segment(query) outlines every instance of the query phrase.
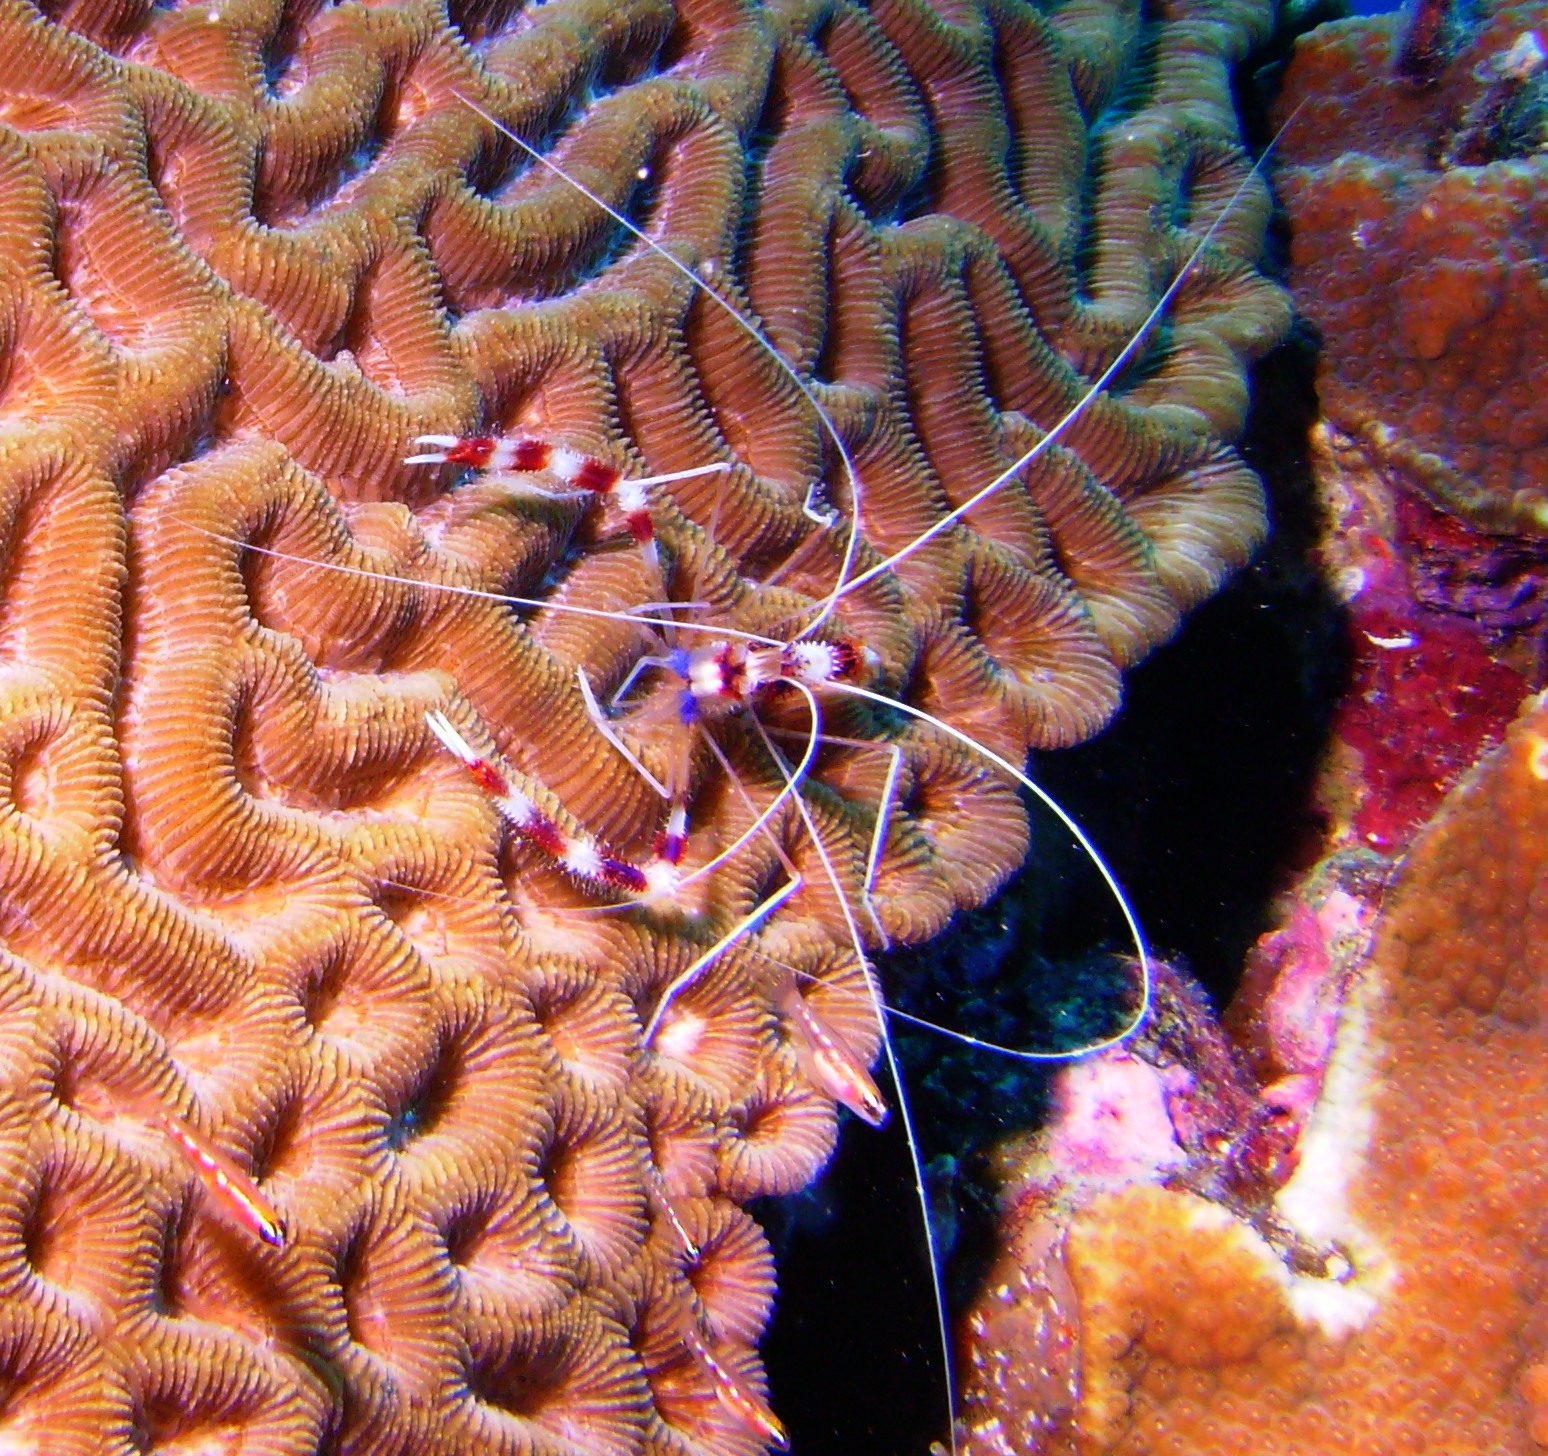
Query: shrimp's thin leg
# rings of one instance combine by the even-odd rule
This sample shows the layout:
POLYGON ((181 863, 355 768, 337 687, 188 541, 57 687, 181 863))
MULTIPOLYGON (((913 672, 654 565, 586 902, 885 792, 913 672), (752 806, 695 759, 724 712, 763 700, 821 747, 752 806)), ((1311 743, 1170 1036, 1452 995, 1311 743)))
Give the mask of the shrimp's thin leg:
POLYGON ((647 767, 626 743, 605 717, 583 666, 578 666, 576 670, 577 681, 593 726, 655 792, 663 799, 669 800, 673 797, 672 793, 647 767))
POLYGON ((730 930, 667 985, 645 1025, 642 1038, 645 1046, 650 1047, 660 1029, 664 1017, 677 997, 694 983, 724 951, 741 939, 788 900, 802 885, 798 877, 784 884, 734 925, 730 930))
POLYGON ((878 805, 876 820, 867 857, 862 896, 862 903, 880 944, 883 949, 890 948, 890 940, 876 911, 872 894, 886 837, 891 811, 903 758, 902 751, 896 744, 888 745, 890 759, 878 805))

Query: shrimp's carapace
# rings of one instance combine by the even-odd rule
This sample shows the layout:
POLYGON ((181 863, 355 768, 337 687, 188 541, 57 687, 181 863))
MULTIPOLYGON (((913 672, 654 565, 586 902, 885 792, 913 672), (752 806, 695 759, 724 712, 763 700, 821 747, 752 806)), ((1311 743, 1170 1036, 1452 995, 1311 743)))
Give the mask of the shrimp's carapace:
POLYGON ((153 1114, 157 1123, 175 1144, 200 1179, 210 1207, 217 1215, 276 1248, 284 1247, 288 1237, 285 1222, 273 1205, 262 1193, 252 1177, 187 1123, 158 1107, 153 1114))

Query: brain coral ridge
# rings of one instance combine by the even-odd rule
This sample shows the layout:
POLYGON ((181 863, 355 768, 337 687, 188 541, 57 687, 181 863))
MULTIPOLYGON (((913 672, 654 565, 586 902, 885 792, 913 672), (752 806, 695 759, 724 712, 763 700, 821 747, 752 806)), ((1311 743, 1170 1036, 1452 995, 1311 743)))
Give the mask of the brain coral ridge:
MULTIPOLYGON (((6 2, 0 24, 0 1430, 11 1449, 68 1452, 754 1452, 763 1444, 719 1403, 680 1334, 690 1319, 716 1357, 756 1386, 774 1270, 746 1201, 810 1181, 833 1145, 835 1110, 805 1079, 773 1006, 779 963, 799 968, 821 1013, 870 1056, 876 1022, 840 899, 859 907, 892 744, 902 763, 870 898, 878 933, 918 940, 991 891, 1023 854, 1026 830, 1015 795, 941 734, 843 703, 796 803, 699 887, 689 909, 598 914, 600 899, 512 837, 424 723, 433 708, 503 755, 555 822, 644 855, 663 818, 659 800, 589 718, 575 670, 610 692, 649 645, 617 612, 662 590, 609 515, 551 488, 404 464, 420 433, 530 431, 639 474, 727 461, 727 474, 678 481, 655 502, 668 591, 722 630, 790 631, 837 583, 850 530, 865 570, 965 500, 1083 396, 1245 178, 1227 70, 1268 22, 1267 5, 1192 5, 1148 21, 1130 4, 728 4, 268 3, 6 2), (834 422, 858 468, 853 490, 808 402, 762 348, 675 270, 489 128, 464 98, 533 140, 761 323, 834 422), (290 1229, 283 1249, 222 1223, 159 1114, 250 1172, 290 1229), (721 955, 681 1002, 687 1032, 647 1055, 640 1027, 662 989, 782 879, 782 851, 804 884, 758 936, 721 955), (460 588, 542 598, 524 611, 460 588)), ((875 651, 879 686, 1014 755, 1089 735, 1115 707, 1120 677, 1249 551, 1263 529, 1259 485, 1228 445, 1245 408, 1244 364, 1284 327, 1284 298, 1254 271, 1267 198, 1253 183, 1201 253, 1154 345, 1017 482, 844 600, 833 625, 875 651)), ((728 718, 691 755, 692 864, 733 839, 784 782, 752 724, 728 718)), ((682 743, 665 682, 646 681, 614 729, 659 773, 682 743)), ((805 715, 773 702, 768 726, 799 738, 805 715)))

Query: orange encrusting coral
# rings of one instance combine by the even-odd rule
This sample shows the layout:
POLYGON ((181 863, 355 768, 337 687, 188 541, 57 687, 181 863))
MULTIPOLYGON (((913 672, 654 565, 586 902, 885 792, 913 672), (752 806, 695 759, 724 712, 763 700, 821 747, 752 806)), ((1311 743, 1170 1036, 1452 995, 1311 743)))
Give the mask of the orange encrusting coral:
MULTIPOLYGON (((1375 921, 1373 950, 1350 984, 1331 1057, 1289 1182, 1271 1181, 1272 1204, 1196 1192, 1196 1163, 1067 1201, 1043 1191, 1027 1207, 1046 1244, 1056 1236, 1071 1292, 1058 1307, 1081 1334, 1073 1361, 1079 1397, 1034 1450, 1242 1456, 1388 1456, 1399 1451, 1449 1456, 1535 1456, 1544 1443, 1548 1175, 1548 964, 1541 949, 1548 936, 1541 886, 1548 880, 1548 699, 1533 698, 1504 740, 1447 799, 1415 844, 1375 921)), ((1007 1450, 979 1432, 968 1445, 976 1454, 1007 1450)), ((1050 1300, 1046 1275, 1032 1289, 1050 1300)))
POLYGON ((1403 21, 1397 14, 1329 23, 1298 39, 1276 114, 1286 125, 1277 177, 1291 226, 1290 276, 1297 303, 1323 336, 1317 390, 1328 419, 1440 505, 1485 530, 1548 534, 1548 297, 1542 259, 1548 246, 1548 163, 1542 150, 1548 115, 1541 65, 1548 42, 1548 6, 1495 1, 1479 9, 1428 85, 1401 73, 1395 61, 1403 21), (1512 79, 1536 47, 1538 72, 1512 79))
MULTIPOLYGON (((661 594, 637 551, 612 550, 587 503, 404 462, 419 435, 524 430, 641 474, 728 461, 727 475, 675 481, 655 510, 669 593, 706 604, 717 629, 786 630, 832 590, 852 528, 860 570, 941 517, 1082 396, 1248 174, 1231 111, 1229 65, 1268 23, 1266 4, 1142 24, 1129 7, 932 6, 563 0, 548 4, 69 0, 42 12, 9 0, 0 25, 0 1443, 77 1456, 155 1451, 538 1452, 756 1451, 676 1334, 686 1317, 749 1403, 764 1399, 756 1348, 773 1296, 764 1236, 734 1205, 808 1183, 833 1147, 835 1108, 804 1076, 774 1006, 788 970, 860 1060, 875 1057, 877 1024, 840 904, 860 901, 891 744, 903 761, 869 904, 886 935, 918 940, 991 891, 1024 853, 1026 827, 1015 794, 944 737, 847 706, 802 791, 838 885, 789 802, 770 824, 803 884, 753 941, 724 954, 673 1005, 694 1032, 651 1052, 641 1027, 663 989, 766 893, 782 862, 762 837, 701 884, 688 910, 609 914, 529 847, 515 844, 425 723, 436 709, 482 725, 546 815, 635 853, 661 828, 658 799, 588 717, 576 668, 605 695, 647 648, 638 625, 569 615, 566 604, 612 613, 661 594), (565 183, 526 162, 464 99, 532 139, 760 318, 829 411, 860 468, 857 502, 808 404, 750 338, 565 183), (284 1248, 218 1222, 145 1107, 177 1114, 285 1215, 284 1248), (540 596, 523 614, 455 587, 540 596), (1161 80, 1128 75, 1142 49, 1161 80)), ((883 685, 1013 754, 1086 736, 1114 709, 1121 674, 1248 553, 1264 527, 1259 484, 1229 447, 1245 406, 1244 364, 1285 326, 1284 296, 1254 270, 1268 203, 1254 184, 1208 245, 1131 387, 1112 390, 1015 485, 842 603, 833 626, 876 651, 883 685)), ((733 719, 712 728, 741 785, 702 752, 692 764, 690 866, 734 838, 783 782, 757 735, 733 719)), ((616 729, 657 770, 666 751, 651 704, 616 729)), ((805 716, 775 704, 772 727, 799 734, 805 716)))

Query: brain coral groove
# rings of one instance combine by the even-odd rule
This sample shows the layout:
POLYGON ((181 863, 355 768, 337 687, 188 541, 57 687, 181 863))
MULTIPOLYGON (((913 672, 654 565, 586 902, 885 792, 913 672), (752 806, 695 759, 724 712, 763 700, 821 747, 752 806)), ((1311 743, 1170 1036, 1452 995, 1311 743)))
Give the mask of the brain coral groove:
MULTIPOLYGON (((868 1053, 876 1032, 838 898, 857 900, 888 759, 865 742, 898 744, 904 763, 873 899, 888 936, 919 940, 992 891, 1025 850, 1017 799, 944 737, 849 706, 802 791, 841 884, 836 888, 789 804, 772 826, 807 883, 756 941, 722 957, 684 1002, 703 1028, 681 1055, 643 1052, 641 1022, 663 987, 765 893, 780 865, 760 839, 701 887, 696 913, 589 914, 597 901, 517 843, 423 725, 432 707, 501 749, 552 815, 643 854, 661 806, 587 719, 574 671, 608 690, 646 648, 636 627, 564 613, 564 604, 614 611, 657 593, 636 552, 607 549, 612 524, 570 501, 401 463, 421 432, 529 429, 640 472, 731 461, 728 475, 678 483, 658 507, 670 589, 724 627, 776 631, 833 586, 856 505, 809 408, 772 362, 678 274, 492 132, 458 98, 491 109, 752 311, 817 392, 860 467, 859 567, 908 541, 1036 440, 1118 350, 1242 178, 1227 70, 1268 23, 1267 5, 1194 5, 1149 22, 1128 5, 750 3, 230 3, 6 2, 0 20, 0 1431, 13 1449, 77 1452, 749 1453, 760 1447, 716 1402, 676 1333, 690 1313, 723 1359, 754 1382, 774 1285, 768 1246, 741 1204, 809 1182, 833 1146, 834 1108, 804 1081, 772 1006, 776 959, 812 974, 812 1001, 868 1053), (292 1230, 283 1250, 218 1223, 154 1114, 160 1106, 254 1172, 292 1230), (703 1253, 691 1263, 653 1201, 651 1168, 703 1253), (522 613, 447 587, 541 596, 522 613), (840 512, 826 529, 801 511, 813 487, 840 512)), ((1091 734, 1115 708, 1121 675, 1249 552, 1264 526, 1258 483, 1229 447, 1245 406, 1244 365, 1283 329, 1284 298, 1253 270, 1268 203, 1254 184, 1204 252, 1156 346, 1021 481, 843 603, 842 625, 879 653, 881 686, 1018 756, 1091 734)), ((732 838, 781 781, 745 724, 716 728, 746 795, 702 752, 694 765, 695 857, 732 838)), ((658 769, 670 750, 658 685, 618 729, 658 769)))

